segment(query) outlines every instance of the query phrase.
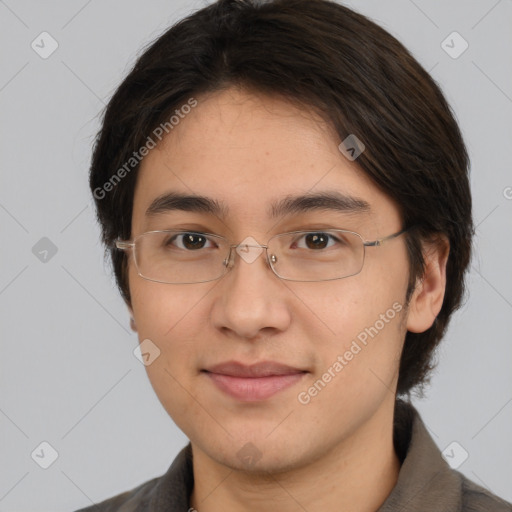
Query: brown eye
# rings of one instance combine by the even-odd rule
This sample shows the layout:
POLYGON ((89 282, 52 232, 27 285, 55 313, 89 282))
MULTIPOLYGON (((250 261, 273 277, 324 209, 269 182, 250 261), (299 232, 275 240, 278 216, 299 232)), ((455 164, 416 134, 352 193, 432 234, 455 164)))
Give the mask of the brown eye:
POLYGON ((322 233, 310 233, 305 236, 306 246, 310 249, 322 249, 326 247, 329 241, 329 235, 322 233))
POLYGON ((173 236, 165 242, 166 246, 170 245, 174 245, 181 249, 192 251, 204 248, 209 241, 207 237, 200 233, 181 233, 173 236))
POLYGON ((328 248, 332 247, 341 241, 336 237, 330 233, 322 232, 305 232, 296 239, 293 244, 293 248, 302 249, 306 249, 314 251, 319 251, 328 248))

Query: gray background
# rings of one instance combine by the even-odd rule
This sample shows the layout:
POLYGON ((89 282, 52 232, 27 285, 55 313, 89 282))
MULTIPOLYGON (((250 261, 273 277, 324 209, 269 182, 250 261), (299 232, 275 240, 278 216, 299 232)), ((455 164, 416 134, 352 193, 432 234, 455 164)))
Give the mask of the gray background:
MULTIPOLYGON (((138 341, 129 328, 128 315, 104 261, 87 184, 91 144, 98 127, 98 114, 144 45, 160 34, 168 25, 204 3, 179 1, 51 1, 0 0, 0 33, 3 63, 0 70, 1 146, 0 220, 2 240, 0 275, 1 357, 0 431, 1 435, 0 511, 69 511, 128 489, 164 472, 186 439, 163 410, 153 392, 144 369, 132 352, 138 341), (30 456, 43 440, 49 443, 60 455, 48 469, 42 469, 30 456), (30 47, 43 30, 49 32, 60 46, 45 60, 30 47), (49 245, 40 238, 50 238, 58 252, 41 253, 49 245)), ((440 83, 460 121, 472 159, 472 183, 477 230, 476 251, 469 281, 470 297, 463 309, 455 316, 439 354, 441 360, 425 399, 415 401, 441 450, 456 441, 470 456, 458 469, 493 492, 512 501, 511 469, 512 379, 512 289, 511 256, 512 182, 510 144, 512 137, 512 2, 508 0, 413 0, 356 0, 346 3, 374 19, 400 39, 440 83), (469 43, 469 48, 455 60, 440 45, 455 30, 469 43)), ((452 52, 461 49, 460 41, 448 39, 452 52)), ((49 461, 50 451, 43 448, 38 461, 49 461)), ((451 456, 462 456, 458 444, 451 456)))

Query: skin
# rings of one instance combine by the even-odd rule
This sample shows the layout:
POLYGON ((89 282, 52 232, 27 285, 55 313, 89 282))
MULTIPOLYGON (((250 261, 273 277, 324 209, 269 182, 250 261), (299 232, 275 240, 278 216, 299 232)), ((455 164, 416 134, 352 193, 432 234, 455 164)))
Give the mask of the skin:
MULTIPOLYGON (((425 276, 419 281, 408 307, 404 306, 409 268, 403 236, 379 247, 367 249, 364 267, 358 275, 335 281, 308 283, 284 281, 275 276, 262 256, 249 264, 237 256, 232 270, 217 282, 180 285, 154 283, 139 277, 130 257, 129 264, 130 310, 140 341, 149 338, 159 347, 161 354, 147 369, 149 379, 164 408, 192 443, 195 483, 190 505, 200 512, 278 510, 282 512, 304 510, 376 511, 397 482, 400 465, 392 444, 392 422, 399 361, 406 330, 421 332, 431 326, 441 307, 445 288, 447 243, 425 248, 427 263, 425 276), (309 371, 300 382, 262 402, 240 402, 222 392, 199 370, 232 359, 248 364, 269 359, 309 371), (306 405, 299 403, 296 395, 312 386, 350 346, 360 332, 372 325, 397 301, 405 307, 306 405), (260 459, 249 463, 237 453, 249 442, 260 459)), ((225 236, 237 244, 250 235, 263 245, 274 234, 301 229, 326 227, 350 229, 371 240, 399 231, 402 227, 398 206, 367 178, 354 162, 347 161, 338 150, 339 138, 319 117, 284 100, 233 88, 198 98, 198 105, 142 162, 135 192, 131 236, 152 230, 176 228, 200 229, 225 236), (352 214, 328 211, 316 211, 274 219, 266 216, 269 203, 288 194, 335 190, 364 199, 371 205, 371 212, 352 214), (175 211, 148 218, 144 213, 154 198, 167 191, 201 194, 226 203, 230 213, 224 220, 210 214, 175 211)))

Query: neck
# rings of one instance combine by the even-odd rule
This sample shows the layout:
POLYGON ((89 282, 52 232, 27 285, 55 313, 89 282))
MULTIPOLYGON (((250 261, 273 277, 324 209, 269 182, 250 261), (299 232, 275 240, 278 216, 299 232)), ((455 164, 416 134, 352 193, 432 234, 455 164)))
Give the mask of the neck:
POLYGON ((190 502, 191 506, 199 512, 252 512, 277 509, 281 512, 295 512, 302 509, 311 512, 330 510, 345 512, 376 512, 391 492, 397 481, 400 468, 400 463, 393 446, 393 405, 382 408, 353 434, 334 447, 326 454, 312 462, 283 473, 254 474, 235 470, 218 463, 193 444, 194 487, 190 502))

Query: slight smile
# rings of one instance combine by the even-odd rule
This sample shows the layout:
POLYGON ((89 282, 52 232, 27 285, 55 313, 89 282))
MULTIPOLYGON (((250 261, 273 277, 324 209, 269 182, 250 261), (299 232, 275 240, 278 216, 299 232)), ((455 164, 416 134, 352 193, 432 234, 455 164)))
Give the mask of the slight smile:
POLYGON ((250 365, 245 365, 234 360, 207 368, 202 371, 221 391, 240 401, 253 402, 265 400, 299 382, 308 371, 270 361, 266 361, 250 365))

